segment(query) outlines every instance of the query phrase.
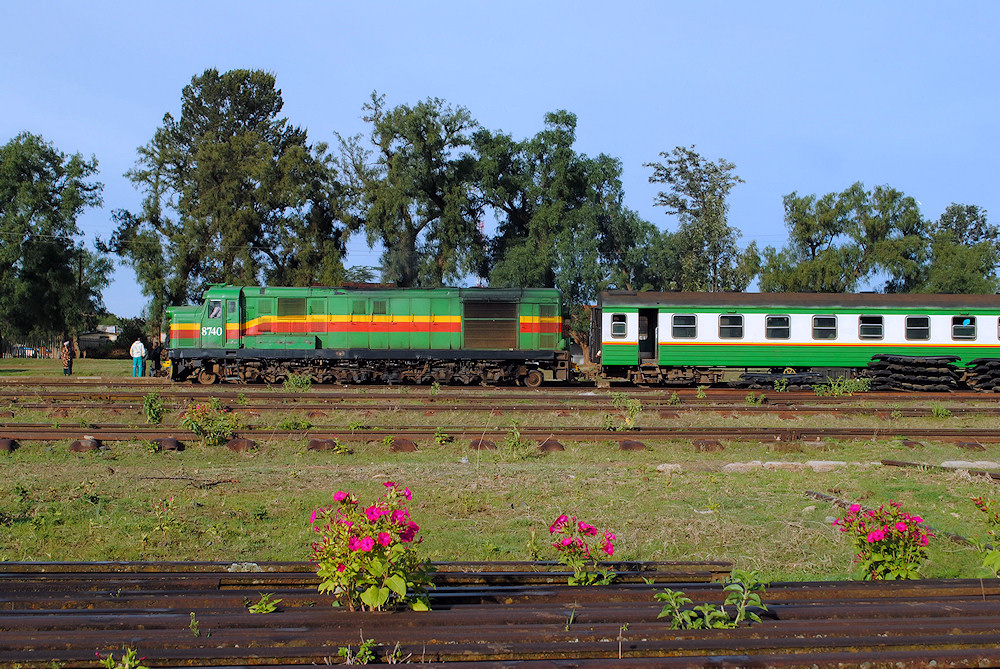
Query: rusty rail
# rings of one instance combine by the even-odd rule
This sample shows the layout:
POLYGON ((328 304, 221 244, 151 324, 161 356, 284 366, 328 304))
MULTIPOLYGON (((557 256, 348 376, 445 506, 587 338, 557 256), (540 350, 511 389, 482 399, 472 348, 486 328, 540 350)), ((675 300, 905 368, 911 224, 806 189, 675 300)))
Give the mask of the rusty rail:
POLYGON ((149 667, 210 666, 296 666, 343 662, 337 651, 372 638, 378 657, 429 663, 462 662, 471 667, 565 667, 576 666, 683 667, 706 666, 845 667, 997 666, 1000 661, 1000 580, 935 580, 904 582, 817 582, 772 584, 764 594, 763 621, 729 630, 674 630, 657 616, 662 606, 652 595, 666 587, 682 590, 698 605, 722 603, 725 566, 718 563, 626 563, 632 574, 646 577, 605 587, 569 587, 552 563, 440 564, 430 612, 354 613, 331 607, 329 598, 316 593, 314 576, 303 563, 220 564, 128 563, 13 563, 0 566, 0 667, 49 668, 55 663, 66 669, 98 666, 98 658, 132 647, 149 667), (282 600, 273 614, 250 614, 246 607, 266 592, 282 600), (501 575, 504 584, 449 581, 466 574, 501 575), (536 574, 555 576, 555 582, 543 584, 529 581, 536 574), (675 568, 681 575, 681 583, 662 576, 675 568), (699 572, 701 581, 687 578, 699 572))

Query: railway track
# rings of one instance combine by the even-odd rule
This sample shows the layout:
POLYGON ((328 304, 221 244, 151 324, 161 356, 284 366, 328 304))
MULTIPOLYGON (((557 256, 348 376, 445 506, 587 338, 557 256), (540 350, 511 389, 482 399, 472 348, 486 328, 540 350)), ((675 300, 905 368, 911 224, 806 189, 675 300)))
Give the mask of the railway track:
POLYGON ((724 563, 626 563, 622 581, 605 587, 571 587, 551 563, 440 564, 431 596, 432 612, 355 613, 331 607, 329 598, 316 593, 316 579, 307 563, 76 564, 70 563, 11 563, 0 566, 0 668, 97 667, 101 658, 133 648, 149 667, 214 666, 257 666, 286 667, 343 662, 339 648, 357 649, 362 639, 372 639, 377 658, 429 663, 462 663, 470 667, 592 667, 609 665, 635 667, 764 666, 783 667, 942 667, 997 666, 1000 661, 1000 583, 996 580, 934 580, 899 582, 791 582, 771 584, 763 594, 762 622, 731 629, 671 630, 668 621, 656 618, 662 607, 652 596, 667 587, 685 592, 693 606, 723 602, 724 563), (264 593, 281 600, 273 614, 250 614, 246 608, 264 593))
POLYGON ((531 390, 513 386, 491 386, 357 385, 353 386, 315 385, 307 392, 286 391, 277 386, 249 385, 226 385, 204 386, 174 383, 161 379, 142 378, 138 379, 91 377, 3 377, 0 381, 0 401, 12 397, 66 398, 90 396, 106 400, 141 400, 147 393, 156 392, 166 397, 197 400, 212 397, 228 399, 265 397, 277 401, 339 401, 369 397, 390 400, 418 400, 426 398, 442 401, 454 396, 470 400, 488 402, 501 398, 505 401, 565 401, 574 399, 610 402, 611 393, 622 392, 656 405, 678 400, 683 404, 743 403, 748 393, 763 394, 772 404, 813 403, 840 403, 856 401, 889 402, 918 401, 969 401, 990 402, 998 398, 995 393, 968 391, 938 392, 873 392, 836 396, 818 396, 812 391, 794 391, 780 392, 717 387, 703 388, 701 398, 697 388, 617 386, 609 388, 598 388, 591 384, 547 385, 531 390), (670 400, 676 393, 677 400, 670 400))
MULTIPOLYGON (((983 428, 905 428, 890 426, 846 428, 812 427, 690 427, 656 426, 626 431, 573 427, 518 428, 521 438, 541 441, 549 439, 587 441, 656 440, 722 440, 764 442, 821 441, 829 439, 854 440, 898 439, 955 442, 972 449, 982 444, 1000 442, 1000 430, 983 428)), ((383 441, 387 438, 432 441, 443 434, 454 440, 502 440, 509 432, 509 426, 480 426, 476 427, 439 425, 434 427, 400 425, 352 430, 344 427, 326 427, 319 425, 304 429, 282 429, 271 427, 250 427, 239 430, 237 437, 258 440, 284 440, 337 439, 348 442, 383 441)), ((0 424, 0 438, 21 441, 57 441, 84 437, 109 442, 174 438, 184 441, 197 438, 182 426, 143 426, 96 424, 85 426, 56 426, 41 424, 0 424)))

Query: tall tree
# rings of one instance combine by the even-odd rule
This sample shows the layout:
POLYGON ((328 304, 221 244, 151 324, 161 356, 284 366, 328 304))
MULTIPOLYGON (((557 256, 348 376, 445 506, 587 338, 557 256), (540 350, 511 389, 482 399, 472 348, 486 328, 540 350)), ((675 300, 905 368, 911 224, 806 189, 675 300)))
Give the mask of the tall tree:
POLYGON ((81 240, 76 218, 86 209, 101 205, 102 184, 90 180, 97 172, 97 158, 86 159, 78 153, 69 157, 39 136, 24 132, 0 147, 0 322, 6 334, 56 334, 66 330, 83 330, 103 309, 100 292, 108 285, 111 266, 109 259, 87 249, 81 240))
POLYGON ((737 247, 741 232, 728 224, 728 197, 732 189, 744 180, 735 174, 735 165, 727 160, 708 161, 690 147, 677 146, 672 151, 659 154, 667 161, 645 164, 654 170, 649 179, 650 183, 666 184, 670 190, 659 192, 653 204, 665 207, 668 214, 679 216, 680 226, 673 239, 677 249, 674 284, 678 289, 713 292, 745 290, 757 272, 760 259, 754 242, 742 251, 737 247))
POLYGON ((987 221, 987 212, 978 206, 951 203, 930 229, 930 256, 924 281, 919 292, 939 293, 991 294, 1000 290, 1000 282, 996 274, 1000 261, 1000 229, 987 221))
POLYGON ((922 284, 927 256, 927 226, 914 199, 888 186, 877 186, 869 191, 859 182, 840 193, 800 196, 794 192, 784 197, 785 220, 789 233, 789 244, 780 251, 771 247, 765 248, 761 285, 763 291, 849 292, 857 290, 872 280, 886 278, 881 288, 884 292, 912 292, 922 284))
POLYGON ((252 284, 265 281, 278 284, 339 283, 342 271, 343 231, 338 225, 338 194, 324 144, 309 145, 306 132, 279 115, 284 103, 272 74, 255 70, 234 70, 222 73, 210 68, 183 87, 180 118, 167 113, 151 141, 140 149, 136 167, 125 175, 145 194, 141 212, 115 211, 118 226, 109 245, 134 268, 143 293, 151 298, 150 314, 157 318, 165 305, 187 302, 198 295, 209 282, 252 284))
POLYGON ((481 271, 484 241, 478 226, 480 211, 473 180, 475 160, 468 150, 471 131, 477 126, 467 109, 452 107, 440 99, 430 98, 413 106, 401 105, 387 110, 383 96, 374 93, 364 108, 364 120, 371 125, 368 144, 359 136, 340 139, 342 150, 337 164, 347 186, 350 203, 350 224, 353 229, 364 229, 369 245, 383 244, 382 279, 402 287, 432 287, 456 280, 470 271, 481 271))
POLYGON ((480 130, 473 137, 483 204, 498 219, 498 231, 490 245, 490 285, 502 287, 560 287, 570 313, 570 326, 578 339, 586 333, 585 305, 595 301, 598 291, 612 287, 633 287, 643 273, 646 257, 641 245, 656 229, 624 206, 620 160, 603 154, 593 158, 575 151, 577 117, 566 110, 546 114, 544 130, 521 142, 506 134, 480 130))

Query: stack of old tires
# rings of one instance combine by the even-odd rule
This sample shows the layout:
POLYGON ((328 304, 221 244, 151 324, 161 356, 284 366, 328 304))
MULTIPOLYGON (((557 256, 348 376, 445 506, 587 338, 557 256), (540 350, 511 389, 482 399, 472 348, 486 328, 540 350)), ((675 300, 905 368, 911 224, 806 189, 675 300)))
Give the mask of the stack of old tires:
POLYGON ((955 364, 960 358, 956 356, 923 357, 882 354, 874 355, 867 369, 872 380, 871 391, 908 391, 947 392, 957 389, 963 374, 955 364))
POLYGON ((970 388, 980 391, 989 392, 994 392, 1000 390, 1000 359, 990 358, 978 358, 968 363, 968 372, 966 381, 970 388))

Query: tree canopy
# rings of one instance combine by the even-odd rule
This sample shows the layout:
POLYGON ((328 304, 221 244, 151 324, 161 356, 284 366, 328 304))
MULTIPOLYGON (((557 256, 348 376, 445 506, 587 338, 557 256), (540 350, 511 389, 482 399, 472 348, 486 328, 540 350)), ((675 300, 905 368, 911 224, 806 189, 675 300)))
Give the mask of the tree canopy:
POLYGON ((149 143, 140 148, 136 167, 125 175, 146 195, 140 212, 116 211, 117 225, 110 246, 134 268, 143 293, 152 298, 151 313, 156 317, 166 305, 188 302, 212 282, 304 285, 313 282, 337 284, 342 276, 343 229, 339 222, 339 188, 332 178, 325 144, 309 145, 306 132, 279 115, 284 103, 272 74, 255 70, 233 70, 223 73, 211 68, 183 88, 179 119, 168 112, 149 143))
POLYGON ((672 266, 668 270, 671 287, 678 290, 716 292, 745 290, 758 271, 759 259, 755 243, 742 250, 737 247, 741 232, 728 224, 728 197, 732 189, 744 180, 735 174, 735 165, 727 160, 708 161, 690 147, 677 146, 670 152, 660 154, 666 161, 645 164, 654 170, 649 182, 666 184, 670 190, 659 192, 654 203, 666 208, 668 214, 679 216, 679 229, 667 241, 675 250, 672 258, 667 259, 672 266))
POLYGON ((341 154, 337 163, 348 193, 350 228, 364 230, 369 246, 382 243, 382 279, 402 287, 431 287, 443 285, 482 268, 484 240, 478 226, 480 211, 473 180, 475 160, 469 152, 470 134, 477 125, 466 108, 453 108, 437 98, 428 99, 413 106, 402 105, 386 110, 383 96, 374 93, 364 108, 364 120, 371 126, 367 144, 362 137, 340 138, 341 154))
POLYGON ((39 136, 23 132, 0 148, 0 320, 5 334, 23 335, 81 331, 96 324, 96 319, 104 310, 100 292, 108 285, 112 264, 107 258, 85 248, 76 220, 87 208, 100 206, 103 184, 90 180, 99 171, 96 158, 85 159, 81 154, 66 155, 39 136))

